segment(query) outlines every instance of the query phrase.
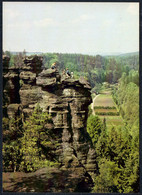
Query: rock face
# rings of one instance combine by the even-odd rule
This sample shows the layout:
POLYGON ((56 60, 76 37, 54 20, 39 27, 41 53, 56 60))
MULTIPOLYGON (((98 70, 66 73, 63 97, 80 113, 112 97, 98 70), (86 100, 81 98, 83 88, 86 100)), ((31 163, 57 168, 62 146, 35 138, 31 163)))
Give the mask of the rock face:
MULTIPOLYGON (((5 108, 4 112, 10 119, 14 114, 20 110, 26 118, 33 110, 37 103, 42 107, 44 111, 48 112, 52 116, 53 122, 52 130, 56 136, 56 141, 58 142, 58 146, 55 150, 55 154, 62 166, 61 167, 60 171, 68 171, 69 174, 65 176, 69 179, 70 186, 73 181, 77 181, 77 185, 82 185, 87 187, 81 189, 88 191, 92 182, 91 174, 93 176, 96 165, 95 162, 95 152, 92 146, 90 138, 86 130, 87 117, 88 113, 88 106, 90 105, 91 101, 90 85, 83 79, 62 79, 58 71, 50 69, 42 70, 42 60, 38 56, 24 60, 24 66, 19 69, 9 68, 7 64, 9 60, 6 56, 3 58, 4 74, 3 73, 4 81, 4 98, 3 104, 5 108), (72 177, 70 175, 72 172, 72 177)), ((65 192, 72 192, 76 190, 72 187, 69 187, 65 187, 65 192)))

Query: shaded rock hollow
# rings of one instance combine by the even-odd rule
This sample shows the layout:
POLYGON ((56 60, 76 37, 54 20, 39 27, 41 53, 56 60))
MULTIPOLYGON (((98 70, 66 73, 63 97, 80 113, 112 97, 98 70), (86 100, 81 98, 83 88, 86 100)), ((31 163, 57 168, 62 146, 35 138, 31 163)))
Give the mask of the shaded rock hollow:
MULTIPOLYGON (((5 56, 3 58, 3 97, 4 115, 10 118, 17 114, 22 113, 25 118, 30 115, 38 103, 43 110, 51 114, 53 121, 53 125, 50 127, 56 136, 56 141, 59 143, 54 152, 55 155, 58 159, 61 164, 60 172, 67 172, 66 176, 68 180, 67 183, 71 183, 75 180, 78 186, 80 185, 85 186, 85 190, 83 187, 82 190, 88 191, 92 183, 92 176, 96 167, 95 158, 95 152, 92 146, 91 140, 87 132, 86 127, 88 112, 88 107, 92 100, 91 101, 90 85, 83 79, 62 79, 58 71, 50 69, 42 70, 42 58, 37 56, 31 57, 24 59, 22 67, 9 68, 8 64, 9 62, 9 58, 5 56)), ((74 187, 69 187, 66 183, 65 192, 72 192, 78 189, 74 187)))

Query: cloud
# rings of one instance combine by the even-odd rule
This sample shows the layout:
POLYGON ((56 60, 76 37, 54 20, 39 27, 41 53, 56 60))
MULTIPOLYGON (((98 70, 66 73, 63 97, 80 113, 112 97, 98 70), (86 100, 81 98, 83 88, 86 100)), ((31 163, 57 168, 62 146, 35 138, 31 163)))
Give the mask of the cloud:
POLYGON ((77 24, 90 20, 95 19, 95 17, 91 15, 87 14, 83 14, 81 15, 77 18, 71 21, 72 24, 77 24))
POLYGON ((7 16, 11 18, 15 18, 19 16, 20 14, 17 10, 7 9, 5 7, 4 12, 5 16, 7 16))
POLYGON ((105 21, 104 19, 103 26, 104 27, 109 27, 113 24, 113 20, 111 19, 106 19, 105 21))
POLYGON ((34 21, 34 23, 33 21, 34 25, 41 27, 46 27, 46 26, 55 24, 52 18, 45 18, 43 19, 34 21))
POLYGON ((47 2, 44 2, 44 3, 42 2, 43 7, 44 6, 44 10, 48 12, 51 11, 51 9, 53 10, 53 6, 54 6, 54 4, 52 5, 52 2, 49 2, 47 3, 47 2), (44 4, 45 3, 45 4, 44 4))
POLYGON ((25 28, 23 29, 27 29, 31 27, 31 23, 28 21, 24 21, 22 22, 18 22, 7 24, 8 27, 15 29, 20 29, 18 30, 25 28))
POLYGON ((137 3, 130 3, 128 7, 127 12, 133 15, 138 15, 139 13, 139 4, 137 3))
POLYGON ((80 19, 83 20, 87 20, 91 18, 89 15, 85 14, 84 14, 80 16, 80 19))

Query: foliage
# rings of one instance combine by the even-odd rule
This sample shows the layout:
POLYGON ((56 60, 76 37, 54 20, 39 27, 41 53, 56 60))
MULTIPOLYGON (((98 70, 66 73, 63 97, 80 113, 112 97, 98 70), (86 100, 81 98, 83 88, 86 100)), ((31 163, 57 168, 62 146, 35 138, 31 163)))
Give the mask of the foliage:
POLYGON ((91 138, 94 145, 96 144, 101 133, 102 125, 101 121, 98 116, 90 115, 87 120, 87 131, 89 134, 91 138))
POLYGON ((12 52, 6 51, 2 54, 8 55, 6 56, 10 57, 9 67, 14 67, 12 66, 21 67, 23 64, 23 57, 27 56, 26 55, 26 53, 25 48, 23 52, 12 52))
POLYGON ((19 169, 19 165, 21 160, 21 156, 20 152, 21 144, 20 138, 22 137, 23 133, 22 125, 22 121, 21 117, 17 117, 10 119, 4 117, 3 120, 3 170, 6 171, 16 171, 19 169))
POLYGON ((3 118, 3 167, 4 171, 34 171, 41 167, 54 166, 58 165, 58 161, 57 163, 56 160, 54 153, 54 150, 57 145, 58 144, 54 141, 55 139, 54 135, 52 131, 47 128, 48 124, 52 123, 51 117, 46 113, 43 112, 41 108, 37 106, 31 116, 22 124, 22 118, 20 117, 16 117, 11 119, 5 118, 3 118))
POLYGON ((22 79, 21 78, 19 82, 20 86, 21 88, 24 83, 22 79))
POLYGON ((4 142, 3 145, 3 170, 6 171, 14 171, 14 172, 18 170, 19 170, 19 166, 21 161, 20 146, 21 143, 19 139, 15 139, 17 140, 13 140, 9 142, 4 142))
MULTIPOLYGON (((96 55, 96 56, 77 54, 70 54, 64 53, 66 54, 58 53, 44 53, 43 55, 42 53, 43 61, 43 67, 48 68, 50 68, 52 63, 56 62, 56 65, 60 72, 61 73, 64 69, 68 67, 70 72, 74 72, 75 78, 78 78, 79 76, 83 76, 90 82, 92 89, 93 87, 96 92, 99 92, 104 82, 107 82, 108 84, 117 83, 120 78, 121 78, 122 74, 122 73, 126 73, 127 76, 130 72, 130 75, 128 76, 133 77, 133 82, 137 84, 138 84, 138 75, 139 59, 139 55, 136 53, 128 55, 116 56, 104 56, 96 55)), ((4 54, 8 55, 10 58, 10 66, 16 65, 17 66, 21 66, 22 64, 22 57, 24 57, 26 53, 25 49, 23 52, 17 53, 8 52, 8 51, 4 52, 4 54)))
MULTIPOLYGON (((128 74, 124 73, 119 81, 118 86, 115 86, 113 90, 113 97, 115 101, 119 108, 121 114, 125 122, 123 126, 119 127, 120 128, 112 127, 108 132, 105 124, 105 118, 104 120, 104 124, 102 128, 101 127, 101 132, 97 138, 97 142, 95 144, 95 148, 97 155, 97 159, 96 157, 99 172, 95 174, 94 181, 94 186, 91 192, 99 192, 108 193, 112 192, 127 193, 139 192, 139 131, 139 89, 138 84, 134 78, 129 76, 131 75, 130 71, 128 74)), ((91 134, 90 134, 93 139, 93 134, 94 124, 89 124, 93 127, 91 128, 88 123, 89 128, 92 129, 91 134)), ((94 136, 96 135, 96 131, 94 131, 94 136)), ((136 73, 132 75, 137 75, 136 73)))
MULTIPOLYGON (((104 89, 113 85, 113 98, 125 123, 121 128, 117 128, 113 127, 108 131, 106 127, 106 119, 102 123, 98 116, 92 116, 90 108, 87 123, 87 130, 92 140, 97 155, 96 160, 98 167, 98 171, 94 178, 94 186, 91 192, 111 192, 128 193, 139 192, 139 75, 138 71, 139 65, 139 58, 138 54, 114 56, 107 56, 103 57, 99 55, 94 56, 78 54, 45 53, 43 56, 43 66, 50 69, 52 63, 56 62, 56 64, 60 72, 67 67, 74 72, 74 78, 79 78, 81 75, 89 81, 93 89, 92 91, 99 92, 104 89)), ((55 157, 54 150, 57 145, 53 132, 49 129, 47 124, 52 123, 51 117, 46 113, 43 112, 41 108, 37 106, 32 114, 24 123, 23 128, 22 125, 21 118, 16 117, 13 119, 3 118, 3 167, 4 171, 34 171, 41 167, 54 166, 58 165, 55 157)), ((14 54, 7 51, 4 53, 10 57, 10 66, 21 66, 22 62, 22 58, 26 52, 14 54)), ((106 109, 110 109, 115 108, 112 106, 105 106, 106 109)), ((104 107, 98 105, 97 108, 104 108, 104 107)))
POLYGON ((139 188, 139 164, 138 145, 134 147, 133 145, 134 141, 130 134, 125 132, 124 133, 122 129, 117 130, 113 127, 110 132, 106 135, 106 131, 102 129, 102 132, 98 139, 97 143, 96 143, 95 147, 97 154, 97 161, 99 169, 99 173, 95 175, 94 180, 94 186, 92 192, 101 192, 105 193, 110 192, 116 192, 125 193, 134 192, 138 192, 139 188))
POLYGON ((91 114, 92 116, 92 113, 91 104, 88 108, 88 118, 91 114))
POLYGON ((116 109, 116 107, 114 106, 94 106, 94 109, 116 109))
POLYGON ((95 112, 97 116, 98 115, 102 115, 105 116, 103 115, 115 116, 119 116, 119 112, 95 112))
POLYGON ((95 85, 93 89, 92 90, 92 94, 94 92, 98 94, 101 90, 102 88, 102 84, 100 83, 95 83, 95 85))
MULTIPOLYGON (((119 56, 103 57, 99 55, 94 56, 78 54, 72 54, 50 53, 46 53, 44 54, 43 55, 43 63, 46 68, 50 68, 51 64, 55 61, 58 66, 58 68, 61 73, 63 69, 64 69, 68 67, 70 71, 73 71, 75 76, 85 76, 90 83, 92 87, 95 91, 99 92, 103 82, 114 83, 118 82, 118 81, 121 77, 121 76, 124 71, 127 75, 131 70, 135 69, 138 72, 139 58, 138 54, 129 55, 123 56, 119 56)), ((136 82, 138 82, 137 78, 136 77, 136 82)), ((134 76, 137 77, 137 75, 134 76)))
POLYGON ((21 139, 21 145, 22 161, 20 167, 21 170, 30 171, 34 171, 41 167, 54 166, 57 164, 55 161, 54 157, 51 156, 53 155, 51 152, 51 147, 53 150, 56 143, 53 140, 53 138, 52 131, 47 128, 46 125, 52 123, 51 117, 38 106, 37 106, 31 116, 26 121, 24 124, 24 135, 21 139))
POLYGON ((97 192, 99 193, 118 192, 117 186, 119 177, 118 178, 118 173, 119 175, 121 171, 120 169, 116 163, 111 161, 104 158, 105 159, 101 159, 100 163, 99 161, 100 174, 94 178, 94 181, 95 185, 92 192, 97 193, 97 192))
POLYGON ((123 74, 119 82, 119 86, 113 90, 113 98, 115 102, 118 106, 119 107, 119 111, 125 121, 125 122, 130 129, 131 129, 131 133, 137 130, 138 132, 139 126, 139 88, 133 81, 132 83, 133 77, 132 77, 130 81, 129 76, 130 75, 126 76, 126 74, 123 74), (131 108, 130 106, 131 104, 131 108))

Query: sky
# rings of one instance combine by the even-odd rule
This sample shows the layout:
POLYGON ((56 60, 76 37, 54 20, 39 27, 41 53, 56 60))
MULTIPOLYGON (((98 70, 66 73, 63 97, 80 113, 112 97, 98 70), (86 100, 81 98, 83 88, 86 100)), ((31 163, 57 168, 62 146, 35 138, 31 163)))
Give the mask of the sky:
POLYGON ((3 51, 23 51, 24 49, 28 52, 48 52, 71 53, 95 54, 110 53, 126 53, 139 51, 139 3, 96 3, 86 2, 84 3, 78 2, 11 2, 3 2, 3 51))

